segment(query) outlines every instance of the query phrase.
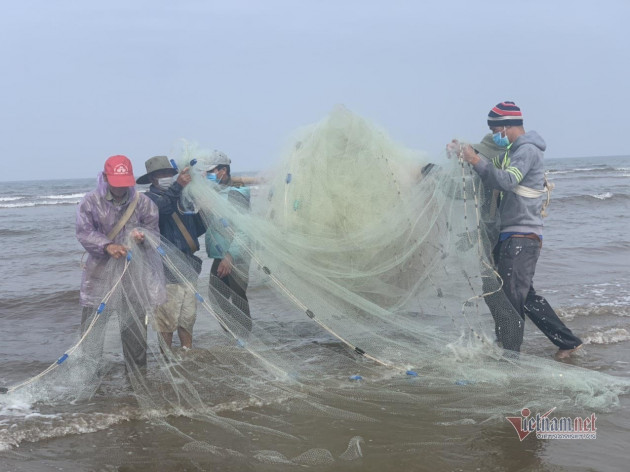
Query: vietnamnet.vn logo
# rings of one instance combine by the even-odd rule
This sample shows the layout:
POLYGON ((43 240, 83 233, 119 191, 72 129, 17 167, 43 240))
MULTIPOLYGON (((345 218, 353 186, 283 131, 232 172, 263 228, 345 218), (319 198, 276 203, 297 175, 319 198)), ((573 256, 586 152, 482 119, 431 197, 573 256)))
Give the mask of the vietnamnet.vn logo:
POLYGON ((558 418, 548 416, 556 409, 555 407, 541 415, 540 412, 533 416, 528 408, 521 409, 521 417, 506 417, 516 430, 520 441, 523 441, 530 433, 535 432, 538 439, 596 439, 596 417, 594 413, 587 417, 564 417, 558 418))

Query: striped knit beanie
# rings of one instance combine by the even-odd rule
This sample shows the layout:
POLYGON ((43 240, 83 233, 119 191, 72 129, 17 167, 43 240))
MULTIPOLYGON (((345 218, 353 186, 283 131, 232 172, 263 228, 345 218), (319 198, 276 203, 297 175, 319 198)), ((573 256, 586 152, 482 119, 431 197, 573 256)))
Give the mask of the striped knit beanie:
POLYGON ((504 126, 523 126, 523 119, 521 111, 519 107, 515 105, 515 103, 511 101, 504 101, 492 108, 488 115, 488 125, 490 128, 504 126))

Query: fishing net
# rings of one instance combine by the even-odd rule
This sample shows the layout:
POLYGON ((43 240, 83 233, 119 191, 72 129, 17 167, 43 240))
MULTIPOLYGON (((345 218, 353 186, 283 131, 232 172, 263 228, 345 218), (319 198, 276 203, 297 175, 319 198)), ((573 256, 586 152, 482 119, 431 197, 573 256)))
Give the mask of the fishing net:
MULTIPOLYGON (((136 416, 160 424, 177 436, 187 457, 225 461, 252 461, 264 464, 320 465, 359 459, 365 446, 355 430, 373 422, 404 421, 411 413, 430 407, 449 417, 471 418, 475 421, 497 420, 522 408, 568 407, 586 410, 613 408, 629 386, 625 380, 522 353, 505 352, 496 342, 495 324, 485 301, 490 297, 500 317, 520 317, 501 293, 501 282, 492 266, 490 254, 496 231, 488 214, 484 190, 470 168, 445 155, 435 160, 394 143, 383 131, 343 108, 337 108, 323 121, 299 131, 276 166, 260 176, 248 204, 195 171, 183 197, 223 239, 239 249, 230 288, 212 275, 200 277, 176 248, 148 231, 142 245, 128 238, 129 258, 109 261, 102 274, 102 305, 95 307, 82 340, 40 376, 10 389, 9 395, 46 404, 100 398, 124 383, 141 407, 136 416), (158 254, 172 279, 197 298, 197 318, 193 350, 165 349, 152 334, 155 312, 138 281, 154 270, 153 259, 158 254), (145 326, 149 325, 147 366, 127 365, 123 376, 113 367, 125 363, 120 347, 121 330, 142 344, 145 326), (311 434, 317 422, 348 431, 347 444, 332 444, 311 434), (203 436, 187 432, 187 420, 208 424, 203 436)), ((209 155, 207 151, 187 143, 175 157, 180 168, 209 155)))

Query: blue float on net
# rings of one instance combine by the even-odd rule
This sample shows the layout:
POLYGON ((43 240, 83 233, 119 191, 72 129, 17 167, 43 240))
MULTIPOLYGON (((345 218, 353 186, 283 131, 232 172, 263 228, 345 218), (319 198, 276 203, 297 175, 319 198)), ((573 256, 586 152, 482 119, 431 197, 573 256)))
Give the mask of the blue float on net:
POLYGON ((456 381, 455 380, 455 385, 459 385, 462 386, 467 385, 471 385, 475 383, 472 381, 467 380, 463 379, 461 379, 456 381))
POLYGON ((292 178, 292 174, 290 173, 288 173, 286 179, 286 183, 289 184, 291 182, 292 178))
MULTIPOLYGON (((174 159, 170 159, 170 163, 173 168, 174 169, 179 172, 179 170, 175 160, 174 159)), ((192 159, 189 163, 190 166, 193 166, 197 164, 197 159, 192 159)))
POLYGON ((362 376, 358 375, 352 375, 354 376, 350 376, 349 379, 355 381, 363 380, 362 376))
POLYGON ((417 377, 418 376, 417 372, 411 370, 407 370, 409 371, 406 371, 406 375, 414 377, 417 377))

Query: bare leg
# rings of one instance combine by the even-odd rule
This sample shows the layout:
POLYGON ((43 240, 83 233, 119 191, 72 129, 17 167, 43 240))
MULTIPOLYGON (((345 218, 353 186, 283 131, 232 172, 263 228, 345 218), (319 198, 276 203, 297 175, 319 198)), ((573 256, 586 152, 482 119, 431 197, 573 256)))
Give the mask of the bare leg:
MULTIPOLYGON (((188 332, 188 331, 181 327, 178 327, 177 332, 178 330, 178 335, 180 340, 181 346, 184 348, 188 348, 188 349, 192 348, 192 334, 188 332)), ((171 340, 172 338, 172 332, 171 334, 171 340)))
POLYGON ((164 347, 170 348, 172 344, 173 337, 173 333, 171 332, 160 332, 159 334, 161 338, 160 346, 160 350, 164 353, 164 347))

